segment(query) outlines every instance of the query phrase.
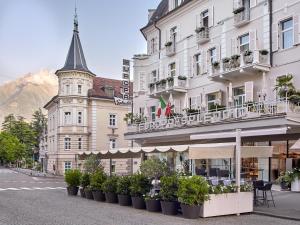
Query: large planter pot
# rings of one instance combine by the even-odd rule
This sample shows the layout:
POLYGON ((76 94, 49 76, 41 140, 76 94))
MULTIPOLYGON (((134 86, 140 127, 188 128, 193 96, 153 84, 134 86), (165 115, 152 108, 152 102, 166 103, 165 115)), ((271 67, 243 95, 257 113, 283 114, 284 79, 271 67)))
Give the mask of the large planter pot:
POLYGON ((117 194, 113 193, 105 193, 105 198, 107 203, 118 203, 118 199, 117 194))
POLYGON ((104 202, 105 200, 105 196, 103 192, 99 190, 93 190, 92 192, 94 200, 104 202))
POLYGON ((289 183, 285 182, 281 182, 280 184, 281 190, 289 190, 289 183))
POLYGON ((293 182, 292 180, 291 187, 291 191, 296 192, 300 192, 300 182, 299 178, 296 178, 293 182))
POLYGON ((86 198, 92 200, 94 199, 93 195, 91 190, 87 189, 84 190, 85 196, 86 198))
POLYGON ((68 188, 67 186, 67 191, 68 195, 73 196, 77 196, 79 188, 80 187, 69 186, 68 188))
POLYGON ((159 202, 161 203, 162 213, 166 215, 176 215, 178 214, 178 210, 179 204, 178 202, 164 201, 159 202))
POLYGON ((128 206, 132 205, 131 196, 129 195, 118 195, 118 199, 119 205, 124 206, 128 206))
POLYGON ((147 200, 145 201, 146 205, 146 209, 150 212, 161 212, 161 207, 160 200, 147 200))
POLYGON ((241 193, 237 193, 217 194, 219 195, 212 194, 210 195, 210 199, 209 201, 205 201, 202 206, 200 212, 200 216, 203 217, 210 217, 235 214, 248 213, 253 211, 253 193, 251 192, 239 192, 241 193))
POLYGON ((131 197, 132 203, 133 208, 138 209, 146 209, 145 200, 144 201, 143 197, 131 197))
POLYGON ((80 196, 83 198, 87 197, 85 195, 85 193, 84 188, 80 188, 79 191, 80 189, 80 196))
POLYGON ((196 219, 200 217, 200 213, 201 205, 191 205, 181 204, 182 213, 184 218, 189 219, 196 219))

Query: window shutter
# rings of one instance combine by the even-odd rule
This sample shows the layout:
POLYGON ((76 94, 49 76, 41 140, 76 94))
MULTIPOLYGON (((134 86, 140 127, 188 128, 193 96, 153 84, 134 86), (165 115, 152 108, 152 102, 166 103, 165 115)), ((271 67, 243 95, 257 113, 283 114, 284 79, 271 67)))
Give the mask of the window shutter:
POLYGON ((277 51, 279 48, 279 23, 273 23, 272 26, 273 33, 272 34, 272 40, 273 38, 272 45, 272 49, 273 51, 277 51))
POLYGON ((195 56, 191 56, 191 61, 190 59, 191 63, 191 77, 194 77, 196 74, 196 67, 195 56))
POLYGON ((255 7, 257 3, 257 0, 250 0, 250 8, 255 7))
POLYGON ((249 32, 249 46, 250 50, 254 51, 255 49, 256 51, 256 38, 257 40, 256 35, 256 30, 253 30, 249 32))
POLYGON ((294 45, 296 45, 300 43, 300 39, 299 32, 300 31, 299 26, 300 26, 299 21, 299 15, 295 15, 293 18, 294 28, 294 45))
POLYGON ((252 102, 253 100, 253 93, 254 85, 253 81, 248 81, 250 82, 245 82, 245 101, 248 102, 252 102))
POLYGON ((207 73, 207 51, 203 50, 202 49, 201 54, 202 59, 201 61, 202 73, 207 73))
POLYGON ((220 45, 216 45, 216 60, 220 62, 221 50, 221 46, 220 45))
POLYGON ((213 27, 214 25, 214 6, 211 6, 209 9, 209 27, 213 27))
POLYGON ((200 14, 199 14, 197 15, 196 16, 196 28, 203 26, 202 25, 202 19, 200 14))
POLYGON ((239 8, 243 6, 243 4, 242 0, 233 0, 233 9, 235 9, 239 8))
POLYGON ((195 98, 197 98, 196 102, 197 106, 198 109, 199 107, 200 109, 201 105, 202 96, 200 95, 195 98))
POLYGON ((179 59, 176 59, 176 66, 175 64, 176 72, 176 76, 177 76, 181 75, 180 70, 180 63, 179 59))
POLYGON ((237 38, 232 38, 231 41, 231 55, 233 55, 237 54, 237 38))
POLYGON ((223 96, 223 92, 221 90, 219 91, 218 92, 216 97, 217 97, 218 104, 222 105, 223 96))

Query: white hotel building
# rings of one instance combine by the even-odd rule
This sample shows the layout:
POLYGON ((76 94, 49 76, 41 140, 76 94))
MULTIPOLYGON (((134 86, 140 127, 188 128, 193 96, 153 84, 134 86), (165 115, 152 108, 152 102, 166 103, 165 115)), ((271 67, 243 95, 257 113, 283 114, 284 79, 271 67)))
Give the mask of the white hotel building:
MULTIPOLYGON (((147 121, 131 126, 124 139, 135 140, 140 146, 151 146, 174 145, 234 141, 234 130, 242 129, 242 145, 256 146, 265 145, 274 146, 273 157, 264 159, 248 158, 242 160, 242 171, 245 177, 253 177, 266 180, 274 180, 279 172, 299 165, 300 154, 289 149, 300 137, 300 111, 297 106, 279 98, 278 93, 274 91, 277 77, 292 73, 294 87, 300 90, 300 25, 299 21, 300 11, 300 0, 162 0, 156 10, 149 10, 149 23, 140 30, 148 43, 148 53, 134 56, 134 113, 139 114, 146 114, 147 121), (160 96, 173 105, 174 118, 157 118, 156 114, 160 96), (211 110, 216 106, 225 110, 211 110), (185 109, 189 109, 189 116, 185 109)), ((208 171, 213 167, 222 170, 228 169, 229 160, 192 160, 194 170, 205 167, 208 171)), ((185 160, 186 154, 167 154, 161 155, 176 166, 185 160)))

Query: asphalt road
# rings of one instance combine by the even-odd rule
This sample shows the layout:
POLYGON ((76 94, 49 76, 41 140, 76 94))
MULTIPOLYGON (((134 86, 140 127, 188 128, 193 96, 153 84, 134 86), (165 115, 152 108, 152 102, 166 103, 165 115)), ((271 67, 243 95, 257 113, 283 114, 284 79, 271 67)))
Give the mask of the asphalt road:
POLYGON ((175 217, 163 215, 159 213, 150 213, 144 210, 136 210, 130 207, 122 207, 116 204, 101 203, 76 197, 70 197, 66 194, 64 182, 60 179, 33 178, 23 174, 16 173, 12 171, 4 169, 0 169, 0 225, 192 225, 196 224, 211 225, 293 225, 300 224, 299 222, 255 215, 230 216, 206 219, 190 220, 186 220, 179 216, 175 217))

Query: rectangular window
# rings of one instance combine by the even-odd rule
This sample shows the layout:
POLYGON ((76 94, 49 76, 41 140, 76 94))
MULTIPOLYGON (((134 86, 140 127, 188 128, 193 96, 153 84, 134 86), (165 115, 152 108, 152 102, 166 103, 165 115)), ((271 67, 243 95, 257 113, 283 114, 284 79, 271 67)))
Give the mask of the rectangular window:
POLYGON ((117 165, 113 164, 111 166, 111 173, 115 173, 116 171, 116 166, 117 165))
POLYGON ((65 138, 64 141, 65 150, 71 150, 71 138, 65 138))
POLYGON ((174 27, 170 29, 170 40, 172 43, 173 50, 175 51, 176 47, 177 37, 177 27, 174 27))
POLYGON ((110 142, 110 149, 115 149, 116 147, 116 139, 112 139, 111 137, 110 142))
POLYGON ((69 95, 70 93, 70 85, 66 85, 66 94, 69 95))
POLYGON ((175 62, 170 64, 169 65, 169 76, 172 77, 176 76, 176 63, 175 62))
POLYGON ((244 86, 242 87, 238 87, 233 89, 234 101, 234 105, 237 106, 243 106, 243 105, 245 102, 245 90, 244 86))
POLYGON ((146 89, 146 74, 144 73, 140 73, 139 78, 140 78, 139 81, 140 91, 145 91, 146 89))
POLYGON ((209 27, 209 14, 208 10, 205 10, 205 11, 201 13, 202 21, 202 26, 205 27, 209 27))
POLYGON ((82 138, 78 138, 78 149, 81 150, 82 148, 82 138))
POLYGON ((70 125, 72 120, 71 119, 71 112, 65 112, 64 115, 64 124, 66 125, 70 125))
POLYGON ((151 117, 152 121, 155 121, 156 117, 156 107, 155 106, 151 106, 151 117))
POLYGON ((216 48, 212 48, 209 50, 210 62, 212 64, 217 61, 216 56, 216 48))
POLYGON ((157 72, 157 70, 153 70, 151 73, 151 82, 154 83, 157 81, 158 81, 157 72))
POLYGON ((216 93, 211 93, 213 94, 208 94, 207 97, 207 104, 209 110, 213 105, 217 104, 216 103, 217 97, 216 93))
POLYGON ((195 68, 196 66, 195 71, 196 75, 200 75, 201 73, 201 67, 202 61, 201 54, 197 54, 194 56, 195 62, 195 68))
POLYGON ((249 50, 250 42, 249 38, 249 34, 249 33, 242 36, 239 37, 240 53, 242 53, 248 50, 249 50))
POLYGON ((82 85, 78 85, 78 94, 81 94, 82 92, 82 85))
POLYGON ((281 22, 282 42, 282 48, 284 49, 291 48, 293 45, 293 19, 291 18, 287 20, 281 22))
POLYGON ((116 114, 110 114, 109 117, 109 126, 111 127, 115 127, 116 125, 116 114))
POLYGON ((64 168, 65 172, 72 169, 72 165, 70 161, 66 161, 65 163, 64 161, 64 168))
POLYGON ((78 124, 81 124, 82 122, 82 112, 78 112, 78 124))
POLYGON ((150 54, 152 54, 156 52, 156 47, 155 38, 152 38, 150 41, 150 54))

